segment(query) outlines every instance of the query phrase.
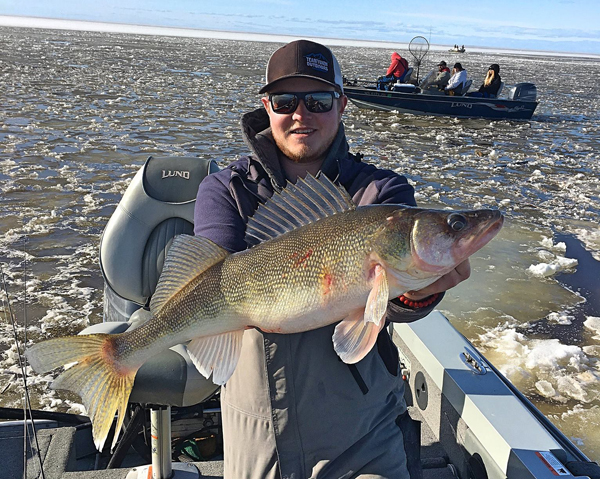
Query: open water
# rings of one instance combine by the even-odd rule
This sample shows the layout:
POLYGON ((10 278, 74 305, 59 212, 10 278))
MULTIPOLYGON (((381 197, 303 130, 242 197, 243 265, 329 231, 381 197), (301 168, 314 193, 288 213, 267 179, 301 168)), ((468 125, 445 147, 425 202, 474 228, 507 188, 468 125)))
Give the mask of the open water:
MULTIPOLYGON (((415 186, 419 203, 424 206, 460 208, 495 206, 506 212, 507 224, 499 236, 472 259, 473 277, 447 295, 440 307, 456 326, 591 458, 600 461, 600 161, 600 85, 594 80, 600 61, 579 58, 467 53, 460 56, 436 53, 426 57, 421 76, 443 58, 451 65, 458 58, 478 86, 490 63, 498 63, 506 85, 528 80, 537 84, 540 104, 531 122, 513 122, 423 117, 360 110, 350 104, 344 118, 352 150, 365 153, 365 160, 405 174, 415 186)), ((7 28, 0 28, 0 259, 22 340, 26 332, 28 341, 75 332, 102 319, 102 281, 98 261, 98 245, 102 229, 134 174, 149 155, 190 155, 215 159, 223 166, 246 151, 237 126, 241 113, 258 106, 266 61, 279 44, 236 41, 7 28)), ((16 352, 5 301, 0 307, 0 406, 21 406, 22 376, 16 362, 16 352)), ((347 78, 371 78, 383 74, 389 63, 389 49, 333 47, 347 78)), ((81 412, 77 397, 48 390, 49 375, 30 377, 34 406, 81 412)))

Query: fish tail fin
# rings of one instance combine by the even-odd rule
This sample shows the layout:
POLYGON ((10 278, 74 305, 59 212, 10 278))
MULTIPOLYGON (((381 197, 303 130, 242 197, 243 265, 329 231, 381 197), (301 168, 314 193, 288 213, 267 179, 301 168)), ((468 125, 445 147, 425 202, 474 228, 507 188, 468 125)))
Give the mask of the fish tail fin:
POLYGON ((80 396, 92 422, 94 442, 99 451, 102 451, 115 416, 118 412, 116 430, 111 447, 115 445, 124 417, 137 369, 125 368, 118 363, 113 354, 115 335, 94 334, 51 339, 34 345, 27 350, 26 355, 31 367, 40 374, 73 362, 77 363, 60 374, 52 384, 52 388, 69 390, 80 396))

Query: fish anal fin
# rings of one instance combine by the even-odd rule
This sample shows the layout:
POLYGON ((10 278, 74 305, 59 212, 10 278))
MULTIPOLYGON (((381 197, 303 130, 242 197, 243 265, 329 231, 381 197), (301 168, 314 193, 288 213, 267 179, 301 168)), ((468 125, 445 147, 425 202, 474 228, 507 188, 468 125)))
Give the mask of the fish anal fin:
POLYGON ((378 335, 384 324, 384 320, 378 324, 368 321, 364 321, 364 310, 361 309, 356 311, 339 323, 336 327, 333 336, 334 349, 343 362, 350 364, 356 363, 366 356, 376 343, 378 335))
POLYGON ((173 241, 168 251, 160 278, 150 304, 150 309, 153 315, 157 314, 168 300, 179 290, 192 279, 200 274, 229 255, 227 251, 206 238, 202 237, 186 235, 177 235, 173 241))
POLYGON ((200 373, 208 379, 211 374, 213 375, 212 380, 215 384, 222 385, 226 383, 233 373, 237 365, 241 353, 242 341, 244 330, 239 330, 216 335, 196 338, 187 344, 187 349, 192 361, 200 373))
POLYGON ((385 269, 380 265, 378 264, 374 266, 374 277, 372 287, 366 304, 364 318, 364 322, 372 322, 378 327, 386 313, 389 300, 389 286, 385 269))

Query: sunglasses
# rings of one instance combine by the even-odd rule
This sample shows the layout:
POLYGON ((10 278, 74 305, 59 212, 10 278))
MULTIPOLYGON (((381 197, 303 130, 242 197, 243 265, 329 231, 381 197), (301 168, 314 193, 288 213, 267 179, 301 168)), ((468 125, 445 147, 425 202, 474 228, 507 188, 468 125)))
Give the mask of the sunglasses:
POLYGON ((323 113, 331 111, 334 98, 340 98, 340 93, 333 91, 322 91, 318 92, 301 92, 295 93, 294 92, 269 94, 269 99, 273 112, 280 114, 291 114, 297 109, 300 99, 303 100, 307 110, 312 113, 323 113))

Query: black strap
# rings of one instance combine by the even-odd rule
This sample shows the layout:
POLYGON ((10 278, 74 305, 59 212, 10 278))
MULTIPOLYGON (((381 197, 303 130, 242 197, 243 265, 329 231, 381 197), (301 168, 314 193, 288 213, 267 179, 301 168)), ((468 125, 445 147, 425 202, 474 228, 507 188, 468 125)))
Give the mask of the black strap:
POLYGON ((347 365, 351 373, 360 389, 364 396, 365 395, 369 392, 369 390, 359 371, 355 364, 349 364, 347 365))

